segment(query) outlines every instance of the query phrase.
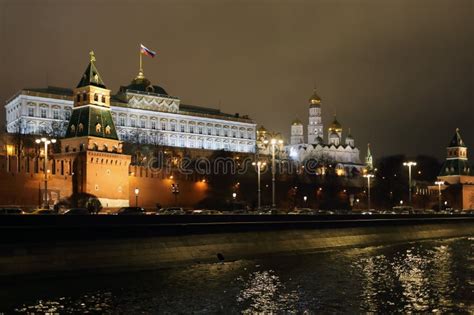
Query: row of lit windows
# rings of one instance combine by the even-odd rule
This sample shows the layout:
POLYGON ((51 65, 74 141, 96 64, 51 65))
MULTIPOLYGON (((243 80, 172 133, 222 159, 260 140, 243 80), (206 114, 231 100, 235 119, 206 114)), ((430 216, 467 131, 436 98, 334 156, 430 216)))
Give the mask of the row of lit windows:
MULTIPOLYGON (((53 108, 52 111, 52 117, 50 118, 57 119, 62 119, 60 113, 61 115, 61 110, 58 108, 53 108)), ((49 118, 48 115, 48 109, 43 107, 39 108, 39 113, 38 117, 45 118, 49 118)), ((34 107, 28 107, 28 116, 31 117, 36 117, 36 111, 34 107)), ((64 114, 64 119, 69 121, 71 112, 68 110, 64 110, 62 111, 64 114)))
MULTIPOLYGON (((213 132, 213 127, 200 125, 196 126, 191 123, 187 126, 182 123, 178 125, 176 122, 171 121, 169 124, 169 130, 168 128, 168 124, 166 121, 162 121, 150 120, 150 129, 166 131, 176 131, 203 134, 221 136, 229 137, 230 136, 236 138, 240 135, 240 138, 244 138, 253 139, 253 133, 252 129, 243 130, 243 129, 238 130, 224 126, 224 128, 218 127, 214 127, 215 132, 213 132)), ((134 118, 130 118, 130 127, 134 127, 147 128, 146 121, 142 119, 139 120, 139 124, 137 124, 137 120, 134 118)), ((119 116, 117 126, 126 126, 126 117, 122 116, 119 116)))
MULTIPOLYGON (((86 103, 89 102, 88 94, 87 93, 83 93, 81 94, 77 94, 76 99, 77 102, 82 102, 86 103)), ((94 96, 94 100, 95 102, 99 102, 99 98, 100 98, 102 103, 105 103, 106 101, 106 97, 103 95, 95 93, 94 96)))
POLYGON ((133 135, 119 134, 120 140, 127 141, 127 140, 136 141, 138 140, 139 143, 158 143, 164 145, 168 145, 173 146, 194 148, 211 149, 221 149, 235 151, 252 152, 255 146, 251 143, 230 143, 216 139, 201 139, 180 137, 178 138, 172 136, 168 139, 159 135, 155 137, 151 136, 147 136, 146 134, 141 134, 137 137, 133 135))
POLYGON ((467 154, 466 150, 448 150, 448 157, 458 156, 462 157, 466 157, 467 155, 467 154))

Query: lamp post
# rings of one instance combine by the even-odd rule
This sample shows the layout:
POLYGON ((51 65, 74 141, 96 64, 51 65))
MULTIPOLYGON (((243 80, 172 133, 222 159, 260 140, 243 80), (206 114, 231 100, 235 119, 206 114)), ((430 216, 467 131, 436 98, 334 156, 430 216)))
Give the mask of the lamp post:
POLYGON ((371 191, 370 180, 375 176, 372 174, 366 174, 362 176, 366 178, 367 178, 367 182, 368 196, 368 210, 372 209, 371 208, 371 191))
POLYGON ((178 201, 178 196, 180 192, 179 189, 179 184, 172 183, 171 188, 173 196, 174 194, 175 200, 175 204, 177 207, 178 201))
POLYGON ((44 206, 45 208, 49 208, 48 192, 48 145, 52 143, 56 143, 56 139, 49 139, 45 137, 41 137, 43 138, 37 139, 34 141, 38 144, 44 143, 44 172, 45 176, 44 181, 45 191, 44 202, 44 206))
POLYGON ((411 161, 407 161, 409 162, 404 162, 403 165, 408 167, 409 173, 409 204, 412 205, 412 181, 411 170, 412 166, 416 166, 417 164, 418 163, 411 161))
POLYGON ((135 188, 134 193, 135 191, 135 206, 138 207, 138 202, 139 188, 135 188))
POLYGON ((282 145, 284 140, 273 138, 270 141, 271 146, 272 162, 272 207, 274 208, 276 207, 275 196, 276 193, 275 182, 276 169, 275 162, 275 153, 276 145, 282 145))
POLYGON ((264 162, 259 161, 257 162, 253 162, 252 165, 257 166, 257 179, 258 183, 257 183, 258 201, 258 209, 262 208, 261 207, 261 170, 262 166, 264 166, 267 164, 264 162))
POLYGON ((441 192, 441 185, 444 185, 444 181, 435 181, 435 184, 438 185, 438 211, 441 211, 441 206, 442 200, 441 202, 442 197, 441 192))

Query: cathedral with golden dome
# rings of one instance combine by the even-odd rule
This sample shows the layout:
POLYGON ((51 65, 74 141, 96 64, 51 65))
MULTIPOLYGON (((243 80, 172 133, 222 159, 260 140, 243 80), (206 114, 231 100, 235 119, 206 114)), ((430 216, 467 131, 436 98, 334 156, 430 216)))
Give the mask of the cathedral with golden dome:
POLYGON ((322 119, 322 106, 321 99, 315 89, 309 100, 309 113, 307 129, 307 142, 305 139, 304 125, 298 118, 291 123, 290 144, 286 146, 286 152, 291 159, 297 162, 304 162, 310 159, 317 161, 322 166, 327 165, 335 168, 338 175, 352 176, 362 173, 367 166, 361 162, 359 149, 355 145, 355 141, 351 134, 350 129, 345 134, 341 124, 335 116, 332 122, 327 129, 327 136, 324 140, 324 127, 322 119))

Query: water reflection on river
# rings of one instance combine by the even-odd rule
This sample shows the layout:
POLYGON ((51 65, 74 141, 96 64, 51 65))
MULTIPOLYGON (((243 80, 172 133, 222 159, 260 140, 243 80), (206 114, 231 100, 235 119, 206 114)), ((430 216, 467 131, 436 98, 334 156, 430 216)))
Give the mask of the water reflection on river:
POLYGON ((369 312, 382 313, 409 312, 474 313, 474 239, 462 239, 428 241, 386 246, 336 250, 304 255, 281 256, 264 259, 197 265, 184 268, 96 277, 83 277, 17 284, 12 286, 0 285, 0 312, 41 313, 110 313, 117 314, 188 313, 201 314, 218 313, 222 314, 263 312, 268 313, 322 313, 350 313, 369 312))

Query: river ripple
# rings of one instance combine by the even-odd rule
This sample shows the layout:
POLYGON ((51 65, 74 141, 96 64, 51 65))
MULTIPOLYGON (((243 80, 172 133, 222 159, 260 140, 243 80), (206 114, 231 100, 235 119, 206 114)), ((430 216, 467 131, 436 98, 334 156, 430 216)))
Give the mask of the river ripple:
POLYGON ((261 259, 197 265, 181 268, 103 276, 74 277, 44 281, 30 281, 0 286, 0 313, 39 313, 62 314, 73 313, 112 314, 246 314, 262 313, 309 314, 334 313, 405 313, 409 312, 428 313, 474 313, 474 238, 427 241, 385 246, 334 250, 302 255, 289 255, 261 259))

